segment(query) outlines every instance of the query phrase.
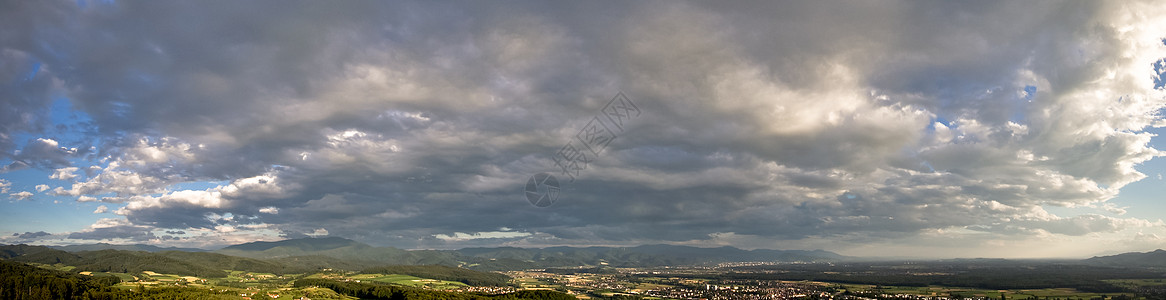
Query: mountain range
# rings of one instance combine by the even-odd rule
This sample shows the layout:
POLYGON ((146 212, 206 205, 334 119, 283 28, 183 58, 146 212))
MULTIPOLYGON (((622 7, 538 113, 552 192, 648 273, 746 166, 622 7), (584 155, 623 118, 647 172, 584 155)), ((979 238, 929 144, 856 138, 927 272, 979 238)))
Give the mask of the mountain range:
POLYGON ((547 267, 602 266, 643 267, 673 265, 695 265, 731 262, 809 262, 842 261, 850 258, 835 253, 821 250, 810 251, 794 250, 744 250, 732 247, 707 248, 670 245, 649 245, 633 247, 565 247, 531 248, 502 247, 488 248, 468 248, 457 250, 406 250, 390 247, 377 247, 338 237, 296 239, 273 242, 256 242, 229 246, 212 252, 221 254, 262 259, 276 259, 301 256, 322 256, 338 259, 400 264, 428 264, 457 265, 490 270, 547 267))
POLYGON ((1097 256, 1084 260, 1084 263, 1093 265, 1117 267, 1139 267, 1166 268, 1166 250, 1159 249, 1149 252, 1133 252, 1107 256, 1097 256))
MULTIPOLYGON (((165 273, 213 277, 225 276, 224 270, 239 270, 270 273, 301 273, 328 268, 355 271, 376 270, 394 266, 427 265, 432 266, 415 270, 448 277, 475 277, 467 280, 498 280, 476 275, 457 274, 459 268, 483 271, 518 270, 538 268, 609 267, 641 267, 703 265, 732 262, 848 262, 859 260, 827 251, 777 250, 744 250, 732 247, 707 248, 670 245, 648 245, 633 247, 572 247, 518 248, 514 247, 468 248, 457 250, 406 250, 390 247, 377 247, 338 237, 295 239, 273 242, 254 242, 235 245, 212 251, 199 249, 163 248, 146 245, 122 245, 100 244, 53 247, 22 245, 0 245, 0 259, 32 263, 70 265, 81 271, 132 273, 148 270, 165 273)), ((1062 263, 1115 267, 1166 268, 1166 249, 1143 253, 1128 253, 1062 263)))
MULTIPOLYGON (((436 265, 457 266, 482 270, 509 270, 535 268, 587 266, 642 267, 682 265, 703 265, 730 262, 822 262, 843 261, 851 258, 827 251, 777 250, 744 250, 732 247, 707 248, 670 245, 648 245, 633 247, 565 247, 531 248, 502 247, 490 248, 468 248, 457 250, 407 250, 391 247, 377 247, 338 237, 292 239, 272 242, 254 242, 235 245, 212 251, 186 248, 164 248, 147 245, 115 245, 103 243, 96 244, 46 247, 55 251, 36 250, 29 262, 78 262, 80 254, 104 251, 121 251, 138 256, 175 259, 193 257, 203 260, 225 261, 224 257, 248 258, 251 265, 263 265, 262 262, 298 268, 333 268, 354 270, 371 266, 394 265, 436 265)), ((7 256, 0 250, 0 258, 7 256)))
MULTIPOLYGON (((76 263, 80 253, 120 253, 108 251, 121 251, 143 257, 148 256, 190 261, 189 257, 196 257, 197 261, 219 261, 216 265, 241 263, 268 269, 284 266, 314 269, 323 268, 356 269, 387 265, 436 265, 457 266, 482 270, 509 270, 535 268, 588 266, 641 267, 688 265, 704 265, 735 262, 833 262, 852 261, 857 259, 822 250, 745 250, 727 246, 714 248, 670 245, 647 245, 632 247, 568 247, 522 248, 512 247, 466 248, 458 250, 407 250, 391 247, 378 247, 339 237, 293 239, 271 242, 253 242, 234 245, 211 251, 193 248, 165 248, 148 245, 117 245, 102 243, 96 244, 46 247, 57 251, 36 250, 27 259, 49 262, 55 261, 76 263)), ((1082 264, 1115 266, 1166 267, 1166 249, 1143 253, 1128 253, 1081 260, 1082 264)), ((14 246, 0 248, 0 259, 24 255, 32 246, 14 246)))
POLYGON ((51 248, 71 252, 87 251, 106 250, 115 250, 138 251, 152 252, 173 251, 196 252, 202 252, 207 250, 196 248, 161 247, 150 245, 140 244, 124 245, 120 245, 104 243, 98 243, 94 244, 71 245, 61 246, 48 246, 51 248))

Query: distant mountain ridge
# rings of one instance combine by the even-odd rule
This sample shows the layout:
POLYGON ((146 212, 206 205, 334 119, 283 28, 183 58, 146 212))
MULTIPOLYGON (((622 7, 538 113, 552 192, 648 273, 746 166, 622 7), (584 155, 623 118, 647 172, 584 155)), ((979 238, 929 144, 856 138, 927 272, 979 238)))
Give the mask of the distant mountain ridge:
POLYGON ((211 251, 199 249, 165 248, 147 245, 122 245, 100 244, 46 247, 21 245, 0 246, 0 258, 51 264, 60 263, 85 266, 93 270, 114 269, 132 270, 146 268, 134 262, 145 261, 171 269, 191 268, 202 274, 217 274, 222 269, 254 269, 269 272, 331 268, 350 270, 359 270, 375 266, 398 265, 440 265, 490 271, 589 266, 642 267, 692 265, 705 265, 733 262, 835 262, 855 259, 827 251, 781 250, 745 250, 727 246, 712 248, 672 245, 647 245, 632 247, 558 247, 536 248, 499 247, 489 248, 466 248, 458 250, 407 250, 391 247, 377 247, 339 237, 293 239, 270 242, 253 242, 234 245, 211 251), (191 267, 203 264, 214 267, 207 270, 191 267))
POLYGON ((368 246, 368 245, 344 238, 336 237, 310 238, 292 239, 269 242, 264 241, 252 242, 224 247, 218 251, 266 251, 273 248, 282 247, 296 248, 306 251, 320 251, 344 247, 353 247, 368 246))
POLYGON ((214 253, 260 259, 298 260, 299 258, 316 257, 325 257, 363 265, 384 264, 415 265, 426 264, 437 264, 455 266, 459 265, 459 261, 452 257, 430 254, 428 250, 409 251, 391 247, 375 247, 362 243, 338 237, 325 237, 323 238, 309 238, 293 239, 271 242, 254 242, 235 245, 213 251, 214 253))
POLYGON ((467 267, 488 270, 518 269, 547 267, 594 266, 603 265, 636 267, 653 266, 710 264, 732 262, 822 262, 847 260, 851 258, 824 250, 744 250, 728 246, 713 248, 671 245, 648 245, 632 247, 559 247, 537 248, 498 247, 490 248, 466 248, 458 250, 406 250, 390 247, 377 247, 338 237, 292 239, 273 242, 255 242, 235 245, 212 251, 216 253, 260 259, 294 259, 308 256, 327 257, 349 261, 360 261, 372 263, 408 265, 433 264, 467 267))
POLYGON ((732 262, 826 262, 847 260, 851 258, 827 251, 819 250, 810 251, 796 250, 771 250, 765 249, 745 250, 727 246, 715 248, 707 248, 661 244, 630 247, 587 247, 581 248, 569 247, 527 248, 468 248, 457 250, 461 254, 474 257, 496 259, 507 259, 531 262, 548 262, 557 263, 561 266, 580 265, 597 265, 603 263, 614 266, 653 266, 710 264, 732 262))
POLYGON ((115 250, 138 251, 154 252, 173 251, 196 252, 203 252, 208 250, 196 248, 161 247, 150 245, 140 244, 124 245, 120 245, 104 243, 98 243, 94 244, 69 245, 63 246, 48 246, 48 247, 69 252, 91 251, 104 250, 115 250))
POLYGON ((1094 265, 1111 266, 1155 267, 1160 268, 1166 268, 1166 250, 1160 249, 1149 252, 1131 252, 1107 256, 1097 256, 1084 260, 1085 263, 1094 265))
POLYGON ((299 260, 307 257, 340 259, 359 263, 432 264, 452 265, 480 263, 501 260, 511 263, 522 262, 526 264, 563 266, 570 265, 596 265, 602 263, 643 266, 648 265, 689 264, 756 261, 785 262, 813 262, 850 260, 854 258, 823 250, 771 250, 767 249, 745 250, 729 246, 710 248, 661 244, 626 247, 558 247, 534 248, 500 247, 477 247, 454 250, 407 250, 391 247, 377 247, 341 237, 310 237, 269 242, 265 241, 252 242, 233 245, 216 250, 193 248, 161 247, 141 244, 121 245, 104 243, 47 247, 68 252, 108 250, 142 251, 154 253, 169 251, 196 252, 208 252, 234 256, 263 259, 299 260))

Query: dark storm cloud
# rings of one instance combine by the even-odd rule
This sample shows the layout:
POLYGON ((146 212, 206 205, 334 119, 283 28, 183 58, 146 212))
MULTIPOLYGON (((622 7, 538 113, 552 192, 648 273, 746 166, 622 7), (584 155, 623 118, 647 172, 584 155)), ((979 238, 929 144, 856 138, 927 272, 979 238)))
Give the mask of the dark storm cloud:
POLYGON ((60 146, 58 142, 54 140, 41 138, 27 142, 25 146, 13 156, 14 160, 19 162, 24 165, 50 169, 65 167, 70 165, 69 159, 78 155, 78 149, 74 148, 71 149, 60 146))
MULTIPOLYGON (((43 133, 49 125, 47 118, 48 105, 51 101, 54 84, 51 71, 47 70, 42 62, 26 53, 5 47, 0 49, 0 58, 4 63, 0 64, 0 100, 0 135, 0 158, 10 158, 17 143, 13 134, 20 132, 30 132, 43 133)), ((0 14, 7 20, 20 17, 12 16, 11 10, 0 14)), ((9 32, 14 32, 19 28, 11 28, 9 32)))
MULTIPOLYGON (((329 234, 406 247, 451 247, 494 243, 547 244, 703 241, 731 234, 777 240, 837 236, 876 236, 894 240, 927 230, 961 228, 1007 234, 1080 234, 1154 225, 1137 219, 1053 216, 1042 205, 1092 205, 1111 198, 1120 186, 1145 177, 1131 166, 1158 155, 1143 130, 1157 120, 1163 97, 1144 76, 1162 49, 1142 47, 1144 31, 1126 29, 1125 8, 1144 4, 1031 2, 945 3, 851 3, 769 2, 717 5, 677 2, 504 3, 330 2, 231 3, 128 2, 79 8, 68 2, 12 3, 1 15, 11 30, 0 35, 1 77, 19 88, 0 94, 17 100, 1 102, 0 150, 11 149, 11 134, 42 131, 49 94, 60 93, 93 119, 105 164, 52 193, 122 204, 126 222, 70 234, 77 239, 151 239, 155 229, 230 235, 249 228, 268 228, 288 237, 329 234), (530 174, 555 171, 551 157, 620 90, 643 111, 548 209, 531 207, 520 190, 530 174), (173 190, 172 183, 221 180, 223 185, 203 190, 173 190), (42 71, 30 79, 22 76, 38 62, 42 71), (1108 77, 1112 69, 1134 70, 1108 77)), ((40 168, 63 168, 69 149, 35 140, 14 158, 40 168)))

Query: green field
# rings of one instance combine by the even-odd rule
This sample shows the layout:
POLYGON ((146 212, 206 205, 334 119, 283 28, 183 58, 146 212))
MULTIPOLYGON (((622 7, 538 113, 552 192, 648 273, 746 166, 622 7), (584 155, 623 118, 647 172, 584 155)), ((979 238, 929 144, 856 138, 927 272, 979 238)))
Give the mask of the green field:
POLYGON ((462 282, 448 281, 421 278, 407 275, 393 274, 360 274, 347 277, 356 280, 379 282, 416 287, 422 287, 440 290, 444 290, 455 289, 468 286, 462 282))
POLYGON ((1137 287, 1162 286, 1166 286, 1166 279, 1118 279, 1114 280, 1104 280, 1104 281, 1118 286, 1137 287))
POLYGON ((113 276, 118 277, 122 282, 136 281, 135 276, 127 273, 121 273, 99 272, 91 272, 91 276, 113 276))
POLYGON ((541 280, 537 278, 515 278, 514 281, 516 283, 523 289, 560 289, 564 288, 563 286, 549 283, 541 280))

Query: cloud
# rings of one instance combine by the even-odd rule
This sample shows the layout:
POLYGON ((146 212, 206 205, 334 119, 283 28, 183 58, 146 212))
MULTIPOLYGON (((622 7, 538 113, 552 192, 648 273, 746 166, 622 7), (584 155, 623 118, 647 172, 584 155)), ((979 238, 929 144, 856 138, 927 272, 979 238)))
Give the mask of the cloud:
POLYGON ((52 234, 43 231, 39 231, 37 232, 14 233, 12 236, 16 237, 20 239, 35 239, 40 237, 49 236, 52 234))
POLYGON ((17 200, 23 200, 27 199, 32 196, 33 196, 33 193, 26 191, 19 191, 21 192, 11 193, 9 194, 10 198, 17 200))
POLYGON ((529 236, 533 234, 520 232, 496 231, 489 232, 466 233, 456 232, 450 235, 439 234, 434 237, 441 240, 456 241, 479 239, 510 239, 529 236))
POLYGON ((104 205, 102 205, 93 211, 94 214, 98 214, 105 213, 109 211, 108 207, 104 205))
POLYGON ((124 168, 120 162, 116 161, 111 163, 98 174, 85 181, 74 182, 69 188, 57 187, 50 193, 54 195, 75 196, 88 195, 115 194, 117 199, 135 195, 158 193, 164 191, 166 186, 180 182, 181 178, 175 177, 166 178, 148 175, 124 168))
POLYGON ((48 193, 87 202, 126 203, 115 226, 93 227, 70 235, 85 239, 152 239, 154 229, 231 237, 337 235, 405 247, 455 247, 469 245, 623 244, 741 240, 811 240, 838 237, 898 242, 941 231, 959 230, 1002 237, 1056 235, 1072 237, 1154 227, 1153 221, 1097 215, 1055 216, 1043 207, 1098 207, 1118 215, 1127 209, 1107 204, 1124 186, 1147 177, 1134 167, 1163 154, 1151 147, 1149 128, 1160 125, 1166 90, 1155 87, 1153 63, 1166 56, 1158 29, 1166 22, 1153 2, 910 3, 741 3, 717 6, 691 2, 524 5, 399 3, 282 4, 255 18, 236 18, 234 12, 257 9, 258 3, 206 6, 165 3, 119 3, 117 7, 79 8, 65 2, 19 4, 0 15, 14 33, 0 38, 0 78, 20 85, 0 120, 0 146, 14 166, 53 170, 50 178, 71 182, 48 193), (548 209, 530 207, 520 191, 531 174, 557 171, 553 156, 621 90, 641 110, 548 209), (96 150, 66 148, 51 137, 29 139, 17 153, 16 134, 43 134, 50 94, 66 95, 74 108, 91 118, 96 150), (22 80, 35 63, 41 68, 28 82, 22 80), (209 183, 214 187, 184 188, 187 183, 209 183))
POLYGON ((0 179, 0 193, 9 193, 12 183, 4 179, 0 179))
POLYGON ((44 138, 39 138, 30 141, 19 151, 12 158, 24 164, 44 168, 54 168, 70 165, 69 159, 79 154, 78 148, 68 148, 60 146, 56 140, 44 138))
MULTIPOLYGON (((48 127, 50 122, 45 114, 45 108, 51 101, 50 95, 56 90, 60 88, 61 81, 55 78, 55 66, 51 67, 44 65, 33 53, 3 46, 0 50, 0 60, 5 61, 0 66, 0 82, 7 87, 0 90, 0 95, 5 101, 0 102, 0 158, 13 158, 12 152, 17 146, 15 132, 42 132, 48 127)), ((9 24, 15 26, 15 21, 6 17, 15 17, 9 12, 4 14, 9 24)), ((6 40, 4 45, 10 45, 6 40)))
POLYGON ((48 178, 52 179, 65 180, 70 180, 77 177, 77 175, 73 173, 80 169, 76 167, 66 167, 64 168, 60 168, 55 170, 53 174, 48 178))
POLYGON ((991 225, 977 226, 969 226, 968 228, 974 230, 996 231, 1018 233, 1031 234, 1039 232, 1077 236, 1100 233, 1112 233, 1132 228, 1162 227, 1166 225, 1160 221, 1154 222, 1132 218, 1127 219, 1117 218, 1094 214, 1088 214, 1071 217, 1058 217, 1041 211, 1037 214, 991 225))
POLYGON ((138 242, 151 240, 157 238, 149 227, 136 225, 131 224, 124 219, 108 218, 102 218, 92 225, 87 229, 68 234, 68 239, 89 240, 103 240, 107 241, 116 240, 125 240, 138 242))

